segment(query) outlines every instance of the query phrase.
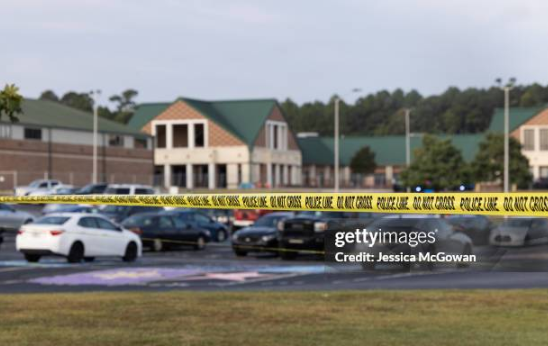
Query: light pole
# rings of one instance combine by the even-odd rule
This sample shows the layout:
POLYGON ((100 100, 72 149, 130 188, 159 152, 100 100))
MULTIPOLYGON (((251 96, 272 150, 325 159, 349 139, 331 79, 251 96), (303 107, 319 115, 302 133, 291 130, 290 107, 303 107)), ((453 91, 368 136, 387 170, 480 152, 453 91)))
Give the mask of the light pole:
MULTIPOLYGON (((339 192, 339 132, 339 111, 340 97, 336 95, 335 99, 334 110, 334 188, 335 192, 339 192)), ((353 93, 362 91, 358 88, 354 88, 351 92, 353 93)))
MULTIPOLYGON (((410 147, 411 145, 410 140, 411 136, 410 129, 410 109, 406 107, 405 112, 405 121, 406 141, 406 167, 409 168, 411 163, 411 156, 410 147)), ((407 190, 407 192, 410 192, 410 188, 408 185, 407 190)))
MULTIPOLYGON (((504 165, 503 188, 505 193, 509 193, 510 180, 509 163, 510 159, 509 138, 509 118, 510 114, 509 105, 510 101, 509 97, 510 91, 517 80, 514 78, 510 78, 507 84, 502 88, 504 92, 504 165)), ((496 81, 500 86, 501 80, 499 77, 496 81)))
POLYGON ((98 134, 98 99, 102 91, 99 90, 89 92, 93 98, 93 152, 93 156, 92 183, 96 184, 98 181, 98 173, 97 156, 98 134))

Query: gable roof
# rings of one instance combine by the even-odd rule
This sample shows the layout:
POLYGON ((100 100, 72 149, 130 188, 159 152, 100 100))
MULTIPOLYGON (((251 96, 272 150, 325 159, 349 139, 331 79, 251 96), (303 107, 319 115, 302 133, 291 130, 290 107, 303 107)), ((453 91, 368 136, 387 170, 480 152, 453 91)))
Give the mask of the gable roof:
POLYGON ((180 98, 171 103, 162 103, 144 104, 137 106, 135 113, 128 125, 135 130, 139 130, 174 103, 178 101, 184 102, 196 110, 207 118, 213 121, 237 138, 241 140, 249 146, 253 145, 262 128, 263 124, 271 113, 273 108, 277 105, 277 101, 273 99, 230 100, 226 101, 206 101, 188 98, 180 98))
MULTIPOLYGON (((356 152, 367 145, 375 154, 375 160, 377 164, 382 166, 391 165, 405 165, 406 161, 405 140, 405 136, 372 136, 370 137, 361 136, 357 137, 341 137, 340 142, 340 164, 344 166, 348 166, 356 152)), ((333 165, 334 149, 334 141, 332 137, 308 137, 304 138, 297 138, 302 151, 303 164, 329 165, 333 165)), ((479 143, 483 140, 484 134, 468 134, 466 135, 443 135, 437 136, 443 139, 450 139, 453 145, 460 150, 463 156, 464 160, 469 162, 473 160, 479 147, 479 143)), ((421 147, 422 143, 422 136, 413 136, 411 139, 411 155, 413 156, 415 149, 421 147)))
MULTIPOLYGON (((509 111, 509 129, 511 133, 513 131, 523 124, 535 116, 547 107, 545 106, 538 106, 536 107, 511 107, 509 111)), ((497 108, 494 113, 489 127, 487 131, 493 132, 497 132, 501 133, 504 132, 504 108, 497 108)))
MULTIPOLYGON (((33 125, 41 127, 61 128, 88 131, 93 131, 93 114, 76 109, 53 101, 24 98, 21 105, 23 113, 16 115, 19 121, 15 124, 28 125, 33 125)), ((148 137, 148 136, 125 125, 98 116, 98 126, 99 132, 108 132, 112 133, 133 135, 139 137, 148 137)))

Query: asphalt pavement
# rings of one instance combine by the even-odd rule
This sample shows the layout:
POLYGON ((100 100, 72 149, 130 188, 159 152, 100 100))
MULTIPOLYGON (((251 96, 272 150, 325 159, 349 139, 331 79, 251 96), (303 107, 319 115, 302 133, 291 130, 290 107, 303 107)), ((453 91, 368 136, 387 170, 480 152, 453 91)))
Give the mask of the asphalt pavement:
MULTIPOLYGON (((355 266, 333 266, 314 256, 303 256, 294 261, 284 261, 273 255, 261 254, 239 258, 234 255, 228 242, 222 244, 214 243, 202 251, 186 249, 158 253, 146 252, 137 262, 128 264, 117 258, 98 259, 93 263, 68 264, 64 258, 45 258, 36 264, 27 263, 21 254, 15 250, 14 235, 10 234, 0 249, 0 293, 67 292, 115 291, 220 290, 250 291, 273 290, 351 290, 374 289, 479 289, 548 288, 548 273, 544 269, 544 263, 548 263, 548 246, 538 246, 524 252, 520 250, 505 251, 496 258, 517 258, 521 261, 532 261, 543 264, 530 272, 512 272, 512 265, 501 269, 499 263, 495 263, 489 268, 456 269, 438 268, 432 271, 424 271, 417 269, 406 271, 398 267, 381 268, 373 272, 366 272, 355 266)), ((26 210, 37 212, 36 207, 25 206, 26 210)))

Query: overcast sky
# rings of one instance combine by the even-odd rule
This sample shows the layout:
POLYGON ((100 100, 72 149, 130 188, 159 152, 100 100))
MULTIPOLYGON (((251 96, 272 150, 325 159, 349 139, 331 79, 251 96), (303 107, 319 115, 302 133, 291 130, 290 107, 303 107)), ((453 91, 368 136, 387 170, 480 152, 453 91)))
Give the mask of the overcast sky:
POLYGON ((354 87, 361 87, 364 93, 387 89, 416 89, 425 95, 442 92, 449 86, 468 87, 485 87, 491 85, 496 77, 517 77, 519 83, 548 83, 548 1, 540 0, 381 0, 264 0, 260 1, 196 0, 0 0, 0 29, 2 33, 0 55, 0 83, 16 83, 27 97, 37 97, 44 89, 52 89, 59 95, 69 90, 86 91, 97 88, 103 90, 103 102, 111 95, 127 88, 136 88, 140 93, 138 102, 170 101, 179 96, 214 99, 274 97, 280 99, 290 97, 300 103, 317 99, 326 101, 334 92, 344 96, 354 87))

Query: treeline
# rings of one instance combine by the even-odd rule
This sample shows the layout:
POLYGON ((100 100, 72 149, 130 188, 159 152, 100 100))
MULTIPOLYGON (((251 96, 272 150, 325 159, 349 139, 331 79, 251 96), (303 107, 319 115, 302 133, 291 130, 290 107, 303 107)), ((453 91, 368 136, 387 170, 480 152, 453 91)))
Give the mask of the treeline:
MULTIPOLYGON (((109 97, 109 101, 114 104, 114 108, 112 111, 109 107, 100 105, 98 107, 98 115, 104 118, 116 121, 125 124, 130 120, 134 112, 134 108, 136 104, 135 98, 138 96, 138 92, 133 89, 128 89, 117 95, 113 95, 109 97)), ((93 112, 94 100, 91 93, 70 91, 59 97, 53 90, 46 90, 40 95, 39 99, 62 103, 63 104, 87 112, 93 112)))
MULTIPOLYGON (((369 94, 358 98, 354 104, 340 103, 340 120, 341 134, 350 135, 387 135, 402 134, 406 131, 403 115, 403 109, 407 107, 412 108, 411 119, 411 131, 425 133, 475 133, 485 131, 489 125, 494 109, 503 106, 503 91, 498 87, 494 86, 486 89, 470 88, 462 90, 455 87, 448 88, 443 94, 425 97, 416 91, 405 92, 400 89, 393 91, 380 91, 374 94, 369 94)), ((297 132, 317 132, 323 135, 332 136, 334 127, 334 95, 328 103, 317 101, 298 105, 290 99, 285 100, 281 105, 293 130, 297 132)), ((523 86, 516 86, 511 90, 510 97, 511 106, 536 106, 548 103, 548 87, 537 84, 523 86)))
MULTIPOLYGON (((391 92, 385 90, 359 97, 354 104, 340 103, 340 119, 341 135, 386 135, 403 134, 405 130, 403 108, 412 108, 411 121, 411 131, 425 133, 475 133, 485 131, 489 125, 494 109, 503 106, 503 92, 497 85, 486 89, 470 88, 462 90, 455 87, 448 88, 444 93, 425 97, 415 90, 405 92, 399 88, 391 92)), ((332 136, 334 127, 334 105, 335 95, 326 103, 319 101, 305 103, 300 105, 289 99, 284 100, 281 105, 293 130, 297 132, 317 132, 322 135, 332 136)), ((98 107, 99 116, 126 124, 133 114, 138 92, 129 88, 118 95, 112 95, 109 99, 114 105, 113 109, 102 105, 98 107)), ((510 93, 510 106, 538 106, 548 103, 548 85, 533 84, 515 86, 510 93)), ((90 94, 71 91, 59 96, 50 90, 42 92, 40 98, 62 103, 66 105, 89 112, 93 110, 93 99, 90 94)))

